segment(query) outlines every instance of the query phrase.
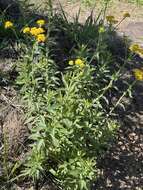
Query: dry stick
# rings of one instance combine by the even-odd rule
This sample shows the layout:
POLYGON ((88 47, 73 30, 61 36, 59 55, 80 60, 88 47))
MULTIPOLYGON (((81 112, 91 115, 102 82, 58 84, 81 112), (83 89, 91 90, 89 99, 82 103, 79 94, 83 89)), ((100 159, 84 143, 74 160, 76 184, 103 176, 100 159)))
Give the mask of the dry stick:
POLYGON ((111 88, 113 83, 115 79, 119 74, 124 67, 126 63, 127 60, 125 60, 123 65, 121 67, 116 73, 115 75, 116 77, 111 80, 110 81, 108 85, 103 89, 103 92, 99 95, 100 96, 96 98, 95 101, 96 103, 97 99, 99 101, 101 97, 102 99, 102 96, 106 93, 109 88, 111 88))
POLYGON ((123 17, 120 21, 113 29, 114 30, 116 30, 121 23, 127 18, 125 17, 123 17))
POLYGON ((2 94, 0 98, 0 100, 6 103, 7 104, 8 104, 14 108, 15 108, 19 110, 20 107, 23 107, 20 105, 14 105, 11 100, 9 100, 6 96, 2 94), (2 97, 2 98, 1 99, 1 97, 2 97))

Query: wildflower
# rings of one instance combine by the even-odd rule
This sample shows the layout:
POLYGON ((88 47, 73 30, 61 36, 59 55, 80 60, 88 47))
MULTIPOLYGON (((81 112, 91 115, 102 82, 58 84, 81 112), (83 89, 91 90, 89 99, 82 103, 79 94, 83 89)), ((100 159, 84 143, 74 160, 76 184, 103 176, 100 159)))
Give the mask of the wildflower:
POLYGON ((45 30, 44 29, 40 27, 39 28, 35 27, 32 27, 30 31, 30 33, 34 36, 36 36, 45 32, 45 30))
POLYGON ((23 34, 30 33, 30 27, 26 27, 23 29, 23 33, 25 33, 23 34))
POLYGON ((72 60, 70 60, 68 64, 70 65, 74 65, 74 61, 72 60))
POLYGON ((81 67, 79 68, 84 68, 85 66, 85 64, 83 63, 79 65, 81 67))
POLYGON ((139 69, 135 69, 133 70, 135 78, 135 79, 141 81, 143 80, 143 70, 139 69))
POLYGON ((110 22, 110 21, 115 19, 115 17, 111 15, 107 15, 109 16, 106 16, 106 20, 110 22))
POLYGON ((105 28, 103 27, 104 26, 100 27, 98 31, 100 32, 98 33, 104 33, 105 32, 105 28))
POLYGON ((85 66, 84 61, 80 59, 76 59, 75 61, 75 65, 77 65, 81 67, 82 68, 85 66))
POLYGON ((111 15, 107 15, 109 16, 106 16, 106 20, 109 22, 113 22, 111 21, 115 20, 115 17, 111 15))
POLYGON ((143 48, 140 47, 138 50, 138 53, 142 55, 143 55, 143 48))
POLYGON ((31 34, 33 35, 37 35, 37 27, 32 27, 30 31, 31 34))
POLYGON ((12 28, 13 27, 13 23, 10 21, 6 21, 4 27, 6 28, 4 29, 12 28))
POLYGON ((132 44, 129 48, 131 51, 135 53, 136 52, 137 52, 140 48, 139 44, 132 44))
POLYGON ((134 53, 138 54, 140 57, 143 57, 143 48, 138 44, 134 44, 132 45, 131 45, 129 49, 134 53))
POLYGON ((84 62, 80 59, 76 59, 75 62, 76 65, 79 65, 83 63, 84 62))
POLYGON ((38 34, 36 38, 37 41, 40 42, 45 42, 46 41, 46 37, 45 34, 38 34))
POLYGON ((116 20, 115 21, 115 17, 111 15, 107 15, 109 16, 106 16, 106 20, 111 24, 115 24, 119 22, 116 20))
POLYGON ((41 34, 45 32, 46 31, 42 28, 40 26, 37 30, 38 33, 41 34))
POLYGON ((36 21, 36 22, 40 27, 44 25, 45 24, 45 20, 41 19, 39 20, 36 21))
POLYGON ((130 14, 127 12, 123 14, 124 19, 125 18, 130 17, 130 14))
POLYGON ((140 49, 136 52, 139 56, 143 58, 143 49, 142 48, 140 49))

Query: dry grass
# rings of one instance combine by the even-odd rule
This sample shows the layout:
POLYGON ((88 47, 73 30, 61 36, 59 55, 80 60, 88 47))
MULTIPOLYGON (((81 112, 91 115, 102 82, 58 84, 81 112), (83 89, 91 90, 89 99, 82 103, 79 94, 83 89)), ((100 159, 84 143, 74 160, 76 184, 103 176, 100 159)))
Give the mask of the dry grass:
MULTIPOLYGON (((133 22, 142 21, 143 15, 143 7, 136 5, 138 4, 133 4, 129 3, 125 0, 121 1, 117 0, 112 0, 108 8, 107 14, 111 14, 116 16, 118 18, 116 19, 121 19, 123 12, 127 12, 131 13, 131 17, 124 22, 121 26, 122 29, 122 25, 126 25, 126 23, 133 22)), ((63 6, 65 10, 71 17, 77 13, 80 7, 82 12, 84 16, 85 17, 81 16, 84 19, 84 21, 87 16, 89 11, 94 7, 92 6, 93 7, 84 6, 79 0, 75 1, 69 0, 70 1, 64 0, 54 0, 56 6, 59 2, 60 2, 62 6, 63 6)), ((95 2, 97 3, 96 4, 95 9, 96 14, 99 12, 103 5, 100 0, 99 0, 95 2)), ((42 0, 40 1, 36 0, 32 0, 30 1, 36 5, 43 5, 48 0, 42 0)))

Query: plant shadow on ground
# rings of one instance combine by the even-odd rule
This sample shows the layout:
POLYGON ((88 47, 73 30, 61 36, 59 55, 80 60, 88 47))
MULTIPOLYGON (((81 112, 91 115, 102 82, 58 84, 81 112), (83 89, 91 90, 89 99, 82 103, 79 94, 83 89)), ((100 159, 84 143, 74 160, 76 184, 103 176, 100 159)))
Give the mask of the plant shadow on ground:
MULTIPOLYGON (((112 142, 111 146, 107 152, 98 160, 98 166, 101 171, 101 173, 94 184, 91 189, 106 190, 104 189, 111 190, 131 190, 133 189, 138 190, 142 189, 143 185, 143 143, 142 145, 143 139, 143 132, 142 128, 143 124, 143 106, 142 102, 143 94, 143 84, 140 82, 134 86, 132 99, 128 98, 124 100, 126 105, 125 109, 117 109, 117 116, 119 120, 120 124, 120 128, 117 133, 117 138, 112 142)), ((143 59, 136 56, 136 58, 128 65, 127 70, 132 69, 139 67, 140 68, 142 64, 143 59)))
MULTIPOLYGON (((141 162, 142 160, 142 139, 143 131, 140 129, 143 124, 143 120, 142 116, 143 112, 143 107, 141 103, 143 96, 142 92, 143 88, 143 84, 139 84, 134 87, 133 98, 129 99, 130 98, 125 99, 125 110, 121 109, 116 109, 116 118, 120 122, 121 126, 118 133, 117 138, 111 145, 111 147, 104 156, 99 159, 98 165, 102 172, 102 176, 98 178, 93 187, 93 189, 107 189, 116 190, 120 189, 124 190, 128 189, 129 190, 142 188, 142 177, 143 172, 142 169, 143 167, 141 162)), ((96 49, 97 30, 96 26, 92 24, 90 18, 86 20, 88 24, 86 29, 81 32, 82 25, 77 22, 75 26, 71 23, 67 24, 65 19, 61 19, 60 32, 54 31, 53 32, 53 36, 55 32, 57 36, 56 45, 57 51, 53 57, 58 63, 59 68, 61 71, 65 67, 64 65, 69 59, 71 55, 67 54, 67 52, 71 52, 71 47, 73 47, 75 43, 76 38, 74 38, 74 35, 71 31, 72 39, 68 37, 67 32, 69 28, 75 32, 75 27, 77 32, 76 36, 79 42, 81 37, 81 45, 86 45, 90 43, 89 47, 96 49), (86 35, 85 42, 83 40, 86 35)), ((120 38, 115 31, 110 39, 110 35, 107 41, 108 47, 111 51, 114 58, 115 62, 122 65, 124 61, 126 55, 124 53, 126 48, 126 44, 124 44, 124 41, 121 36, 120 38)), ((125 77, 119 81, 115 82, 118 87, 118 91, 115 90, 111 91, 111 94, 107 94, 110 104, 112 104, 112 100, 122 94, 123 89, 127 87, 125 82, 129 83, 133 80, 125 77)), ((124 71, 126 76, 126 72, 131 74, 133 69, 139 67, 142 61, 139 57, 138 60, 126 63, 128 64, 125 71, 124 71)), ((110 71, 116 70, 116 66, 111 65, 110 71)), ((54 19, 58 21, 55 25, 59 26, 60 20, 54 19)), ((39 18, 44 16, 36 15, 35 18, 39 18)), ((4 58, 7 58, 3 50, 3 52, 4 58)))

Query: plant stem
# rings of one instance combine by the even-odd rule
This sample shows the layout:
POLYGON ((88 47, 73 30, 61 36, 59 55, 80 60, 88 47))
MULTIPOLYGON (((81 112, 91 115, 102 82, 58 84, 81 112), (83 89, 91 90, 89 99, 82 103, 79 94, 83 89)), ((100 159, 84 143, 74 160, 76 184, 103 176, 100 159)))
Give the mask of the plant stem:
POLYGON ((130 91, 135 84, 137 82, 135 81, 130 85, 129 85, 128 89, 124 92, 116 103, 115 105, 110 111, 108 115, 108 117, 109 117, 118 105, 119 105, 122 100, 124 96, 126 96, 129 91, 129 89, 130 91))

